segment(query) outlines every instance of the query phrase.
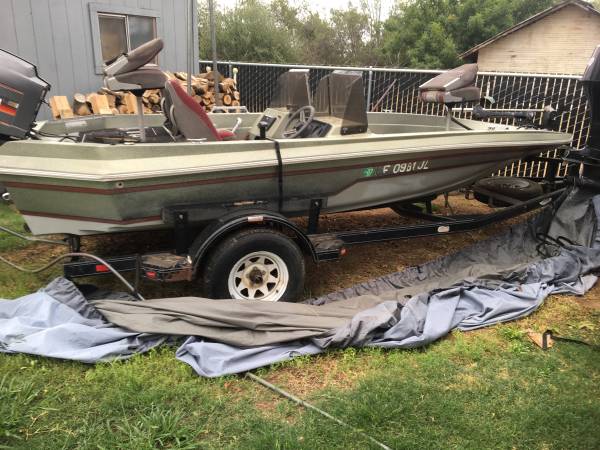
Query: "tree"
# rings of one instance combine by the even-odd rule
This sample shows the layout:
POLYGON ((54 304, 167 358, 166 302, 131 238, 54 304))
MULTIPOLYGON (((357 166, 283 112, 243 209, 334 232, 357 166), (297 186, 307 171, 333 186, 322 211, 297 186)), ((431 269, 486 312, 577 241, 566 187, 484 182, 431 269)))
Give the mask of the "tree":
MULTIPOLYGON (((215 17, 218 55, 222 59, 260 62, 283 63, 297 60, 294 48, 285 29, 278 24, 269 6, 259 0, 242 0, 231 10, 217 11, 215 17)), ((199 44, 201 57, 211 57, 208 9, 205 1, 199 5, 199 44)))
POLYGON ((425 68, 447 68, 459 64, 457 55, 553 4, 556 0, 414 0, 407 3, 399 2, 394 12, 384 25, 383 49, 387 63, 392 65, 425 68))
POLYGON ((444 67, 456 61, 456 48, 454 55, 454 61, 447 61, 447 57, 443 57, 454 45, 454 41, 449 32, 449 23, 456 17, 451 13, 452 8, 449 0, 417 0, 409 4, 398 6, 394 14, 388 19, 384 25, 383 50, 389 64, 400 66, 431 68, 444 67), (435 46, 426 44, 430 40, 435 40, 435 46))
POLYGON ((463 52, 547 8, 557 1, 554 0, 463 0, 457 4, 455 25, 459 25, 452 30, 456 40, 457 50, 463 52))
MULTIPOLYGON (((240 0, 232 9, 218 11, 216 15, 217 45, 219 57, 223 59, 264 62, 323 64, 336 65, 342 64, 365 65, 374 65, 382 62, 380 47, 382 37, 381 0, 360 0, 359 8, 352 6, 346 9, 332 9, 328 17, 323 17, 310 9, 307 3, 291 4, 284 0, 240 0)), ((211 57, 208 18, 206 0, 201 0, 199 11, 199 19, 200 53, 202 57, 211 57)))
POLYGON ((332 26, 335 31, 334 38, 336 45, 342 59, 342 63, 347 64, 351 63, 358 64, 362 64, 368 50, 366 39, 369 25, 367 15, 353 7, 346 10, 331 10, 331 22, 332 26))
POLYGON ((278 24, 286 30, 290 41, 293 45, 298 62, 309 64, 340 64, 344 61, 342 51, 339 47, 336 32, 330 22, 310 10, 307 4, 302 4, 296 7, 292 6, 285 0, 274 0, 271 4, 271 8, 278 24))
MULTIPOLYGON (((559 0, 398 0, 390 17, 382 23, 381 14, 383 0, 356 0, 344 9, 333 9, 324 17, 310 9, 308 1, 290 3, 286 0, 238 0, 234 7, 216 13, 217 45, 220 59, 262 62, 344 65, 388 65, 421 68, 448 68, 459 64, 459 54, 553 4, 559 0)), ((211 58, 206 0, 200 0, 200 55, 211 58)))

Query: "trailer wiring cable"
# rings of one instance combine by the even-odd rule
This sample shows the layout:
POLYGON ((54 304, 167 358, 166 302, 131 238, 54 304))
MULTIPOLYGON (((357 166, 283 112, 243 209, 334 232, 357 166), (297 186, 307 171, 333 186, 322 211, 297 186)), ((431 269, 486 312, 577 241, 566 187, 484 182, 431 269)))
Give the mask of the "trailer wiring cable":
POLYGON ((389 446, 379 441, 353 426, 302 399, 299 398, 281 388, 274 385, 262 378, 249 372, 247 372, 245 376, 265 387, 295 403, 298 405, 314 411, 344 427, 348 428, 363 437, 367 439, 379 447, 385 450, 392 450, 389 446))
POLYGON ((128 282, 121 274, 102 258, 91 254, 80 252, 75 252, 73 253, 68 253, 60 255, 44 265, 34 269, 29 269, 18 265, 8 260, 2 256, 0 256, 0 261, 9 266, 19 271, 30 274, 37 274, 47 270, 63 260, 69 258, 77 258, 82 257, 91 259, 103 265, 125 285, 134 296, 143 301, 145 298, 139 293, 137 289, 128 282))

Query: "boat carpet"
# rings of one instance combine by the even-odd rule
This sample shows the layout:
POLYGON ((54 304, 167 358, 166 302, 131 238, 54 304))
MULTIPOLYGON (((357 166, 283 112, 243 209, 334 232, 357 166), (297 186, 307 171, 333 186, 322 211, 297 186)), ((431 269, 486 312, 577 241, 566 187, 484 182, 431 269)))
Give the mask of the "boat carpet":
POLYGON ((409 348, 426 345, 445 335, 454 328, 469 330, 522 317, 536 310, 549 294, 564 293, 582 295, 598 281, 593 272, 600 268, 600 196, 587 191, 573 190, 556 212, 548 208, 528 221, 508 228, 505 233, 478 243, 455 254, 300 304, 211 300, 189 297, 139 301, 107 299, 89 301, 66 279, 58 279, 37 293, 11 301, 0 301, 0 352, 19 352, 92 362, 140 353, 164 342, 167 336, 187 336, 175 355, 203 376, 217 376, 245 371, 301 355, 320 353, 331 347, 372 346, 391 348, 409 348))

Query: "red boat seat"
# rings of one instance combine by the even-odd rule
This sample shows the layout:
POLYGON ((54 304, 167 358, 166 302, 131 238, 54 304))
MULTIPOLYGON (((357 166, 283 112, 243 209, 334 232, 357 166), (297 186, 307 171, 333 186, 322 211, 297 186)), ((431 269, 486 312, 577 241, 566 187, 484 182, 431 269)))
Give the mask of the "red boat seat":
POLYGON ((209 141, 233 140, 237 136, 232 131, 224 129, 217 129, 214 125, 206 112, 183 88, 178 80, 173 79, 167 81, 165 85, 165 100, 163 104, 163 110, 175 134, 179 133, 187 139, 205 139, 209 141))

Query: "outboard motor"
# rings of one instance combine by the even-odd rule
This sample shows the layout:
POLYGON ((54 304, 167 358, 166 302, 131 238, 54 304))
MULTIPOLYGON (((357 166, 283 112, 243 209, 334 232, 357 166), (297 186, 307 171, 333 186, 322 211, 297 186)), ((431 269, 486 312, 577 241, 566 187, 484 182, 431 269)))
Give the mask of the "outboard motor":
POLYGON ((0 50, 0 142, 13 138, 21 139, 27 136, 34 124, 37 114, 46 94, 50 88, 49 84, 38 76, 36 66, 4 50, 0 50))
POLYGON ((583 152, 584 160, 584 165, 583 176, 597 183, 600 182, 600 44, 595 50, 582 77, 582 81, 587 98, 590 111, 590 132, 586 147, 583 152))

